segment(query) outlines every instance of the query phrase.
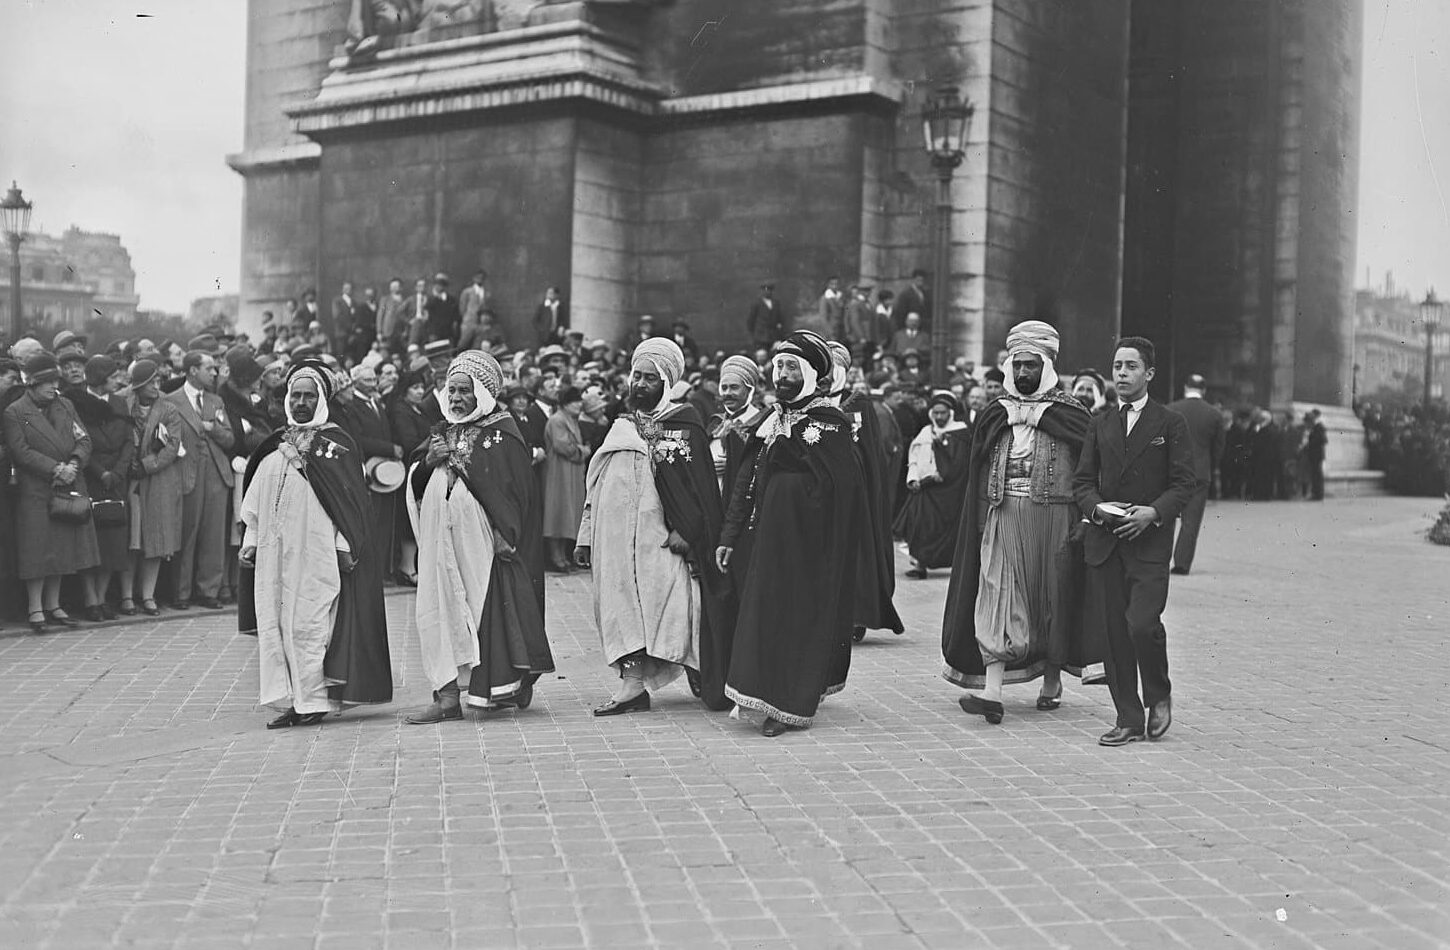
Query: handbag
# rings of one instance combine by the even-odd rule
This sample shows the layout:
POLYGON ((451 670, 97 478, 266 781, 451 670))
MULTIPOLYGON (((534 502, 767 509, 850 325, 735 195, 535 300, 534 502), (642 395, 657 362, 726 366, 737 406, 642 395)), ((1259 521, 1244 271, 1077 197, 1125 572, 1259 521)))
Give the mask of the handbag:
POLYGON ((51 495, 49 502, 49 516, 54 520, 65 523, 78 525, 87 523, 92 518, 91 500, 88 496, 74 491, 59 491, 51 495))
POLYGON ((119 499, 96 499, 91 502, 91 512, 94 523, 99 527, 120 527, 129 525, 129 519, 126 501, 119 499))

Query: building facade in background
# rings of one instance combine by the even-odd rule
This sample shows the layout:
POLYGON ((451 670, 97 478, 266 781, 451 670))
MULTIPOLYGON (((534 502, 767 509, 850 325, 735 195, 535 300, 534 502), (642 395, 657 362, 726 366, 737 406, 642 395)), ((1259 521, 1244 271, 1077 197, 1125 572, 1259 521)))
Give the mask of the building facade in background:
POLYGON ((810 311, 828 277, 896 289, 931 261, 936 181, 922 148, 921 107, 936 85, 954 83, 975 106, 968 153, 954 180, 948 300, 933 303, 932 328, 978 363, 995 355, 1012 323, 1035 316, 1061 327, 1064 367, 1106 365, 1119 332, 1146 332, 1160 341, 1162 395, 1188 371, 1206 374, 1215 393, 1233 401, 1349 403, 1361 0, 1284 0, 1207 4, 1162 0, 617 0, 562 2, 410 0, 407 19, 378 18, 372 0, 250 0, 245 150, 228 161, 245 179, 240 319, 244 329, 312 286, 325 302, 346 279, 359 287, 447 271, 459 288, 476 268, 488 271, 492 305, 512 342, 526 342, 531 313, 547 285, 563 289, 575 324, 589 336, 619 339, 641 313, 688 320, 702 346, 740 346, 756 286, 770 279, 790 314, 810 311))
MULTIPOLYGON (((23 324, 44 337, 63 328, 79 329, 98 315, 119 324, 133 321, 139 301, 135 287, 135 272, 128 252, 117 235, 70 227, 60 237, 32 232, 21 245, 21 279, 23 324)), ((10 326, 10 272, 8 252, 0 269, 0 326, 10 326)))
POLYGON ((1427 343, 1431 343, 1431 396, 1444 399, 1450 388, 1450 327, 1443 326, 1432 332, 1432 339, 1427 340, 1426 326, 1421 313, 1421 299, 1395 287, 1388 277, 1383 287, 1357 291, 1354 330, 1354 371, 1357 398, 1372 400, 1395 394, 1420 399, 1424 391, 1427 343))

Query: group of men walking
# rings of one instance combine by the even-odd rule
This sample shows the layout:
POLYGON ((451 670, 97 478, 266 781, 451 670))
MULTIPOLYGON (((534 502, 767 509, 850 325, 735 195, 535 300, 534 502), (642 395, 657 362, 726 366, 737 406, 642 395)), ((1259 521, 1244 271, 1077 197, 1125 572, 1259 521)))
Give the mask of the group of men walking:
MULTIPOLYGON (((645 339, 633 351, 625 407, 590 460, 574 558, 591 571, 592 603, 604 659, 620 678, 614 693, 593 714, 603 717, 646 711, 655 692, 682 675, 707 708, 758 710, 767 737, 811 725, 822 698, 845 687, 854 640, 869 628, 903 631, 894 606, 891 487, 895 479, 870 397, 848 392, 849 350, 810 331, 797 331, 776 345, 769 368, 774 404, 760 405, 765 382, 754 360, 732 357, 720 367, 721 415, 707 423, 682 395, 686 356, 670 338, 645 339)), ((1042 679, 1037 709, 1060 705, 1062 670, 1110 685, 1118 720, 1100 742, 1113 746, 1162 735, 1172 718, 1163 624, 1174 523, 1199 489, 1185 419, 1147 396, 1155 358, 1150 341, 1121 339, 1112 366, 1121 410, 1093 415, 1057 385, 1058 334, 1046 322, 1026 321, 1008 335, 1005 393, 967 424, 952 394, 933 404, 935 434, 918 460, 918 483, 937 471, 933 446, 951 444, 939 467, 966 471, 950 507, 958 529, 936 545, 954 551, 942 632, 946 679, 969 690, 959 703, 967 713, 1002 722, 1004 685, 1042 679)), ((542 507, 528 447, 501 399, 505 377, 493 356, 468 350, 452 359, 437 395, 442 419, 407 464, 406 504, 420 550, 415 621, 433 703, 407 716, 410 724, 462 719, 464 706, 527 709, 538 677, 554 669, 544 625, 542 507)), ((328 415, 334 381, 324 367, 303 362, 287 378, 287 425, 252 454, 244 481, 242 561, 251 567, 243 598, 243 629, 260 636, 263 704, 290 704, 273 728, 313 723, 345 703, 389 701, 392 685, 381 589, 384 550, 367 536, 361 452, 328 415)))

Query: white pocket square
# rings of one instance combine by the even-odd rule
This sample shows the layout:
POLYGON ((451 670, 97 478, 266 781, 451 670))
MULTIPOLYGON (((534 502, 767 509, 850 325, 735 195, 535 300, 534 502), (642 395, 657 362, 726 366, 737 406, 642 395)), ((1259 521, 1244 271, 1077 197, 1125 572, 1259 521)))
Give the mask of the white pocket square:
POLYGON ((1158 436, 1151 440, 1150 445, 1152 446, 1163 445, 1166 441, 1164 437, 1158 436))

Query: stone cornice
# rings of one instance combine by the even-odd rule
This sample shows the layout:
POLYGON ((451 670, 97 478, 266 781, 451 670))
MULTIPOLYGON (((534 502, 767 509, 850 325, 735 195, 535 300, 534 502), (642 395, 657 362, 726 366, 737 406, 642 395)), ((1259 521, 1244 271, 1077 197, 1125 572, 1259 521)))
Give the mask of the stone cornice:
POLYGON ((254 171, 273 170, 294 167, 317 166, 321 155, 321 146, 315 142, 308 141, 299 143, 250 150, 225 156, 227 165, 238 173, 244 176, 254 171))

